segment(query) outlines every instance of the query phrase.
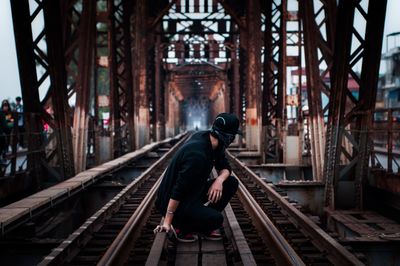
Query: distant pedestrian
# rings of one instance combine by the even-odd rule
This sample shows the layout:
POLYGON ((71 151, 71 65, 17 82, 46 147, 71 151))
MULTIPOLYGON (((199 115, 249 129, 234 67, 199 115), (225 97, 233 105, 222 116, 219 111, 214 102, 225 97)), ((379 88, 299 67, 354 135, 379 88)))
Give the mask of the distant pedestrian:
POLYGON ((8 148, 6 138, 6 130, 7 124, 6 126, 6 121, 4 113, 0 110, 0 161, 2 164, 5 160, 6 162, 6 153, 8 148))
POLYGON ((16 101, 15 110, 18 114, 18 134, 19 132, 18 142, 20 147, 23 148, 25 147, 24 138, 25 131, 24 124, 24 120, 23 109, 22 100, 20 96, 19 96, 15 98, 16 101))
POLYGON ((1 109, 5 117, 6 127, 5 126, 6 144, 6 150, 8 153, 8 148, 10 144, 11 136, 11 132, 13 127, 14 121, 10 104, 8 101, 9 100, 3 100, 1 105, 1 109))

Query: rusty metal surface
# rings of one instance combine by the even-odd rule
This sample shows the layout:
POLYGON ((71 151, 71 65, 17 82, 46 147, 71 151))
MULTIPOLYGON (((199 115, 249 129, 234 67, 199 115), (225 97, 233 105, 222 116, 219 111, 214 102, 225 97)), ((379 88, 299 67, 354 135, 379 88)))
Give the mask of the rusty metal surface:
POLYGON ((266 243, 268 243, 273 255, 277 265, 305 265, 305 264, 292 247, 282 235, 251 195, 247 190, 243 183, 239 181, 238 197, 240 198, 246 209, 250 214, 254 221, 258 226, 259 230, 264 233, 262 236, 266 243))
POLYGON ((64 180, 73 176, 75 172, 74 165, 72 143, 70 111, 68 100, 65 63, 63 37, 62 19, 60 3, 56 1, 51 1, 45 0, 43 6, 46 37, 48 62, 51 67, 49 67, 49 71, 51 86, 49 90, 51 91, 51 102, 54 112, 54 119, 52 122, 56 125, 54 129, 55 133, 57 136, 57 157, 62 170, 60 174, 64 180))
POLYGON ((369 2, 368 10, 364 10, 361 1, 340 1, 337 15, 343 19, 338 19, 336 27, 342 30, 336 32, 335 46, 331 81, 332 85, 327 130, 327 142, 325 156, 324 176, 326 177, 325 205, 333 209, 337 209, 337 200, 341 193, 338 189, 340 181, 345 181, 353 187, 351 193, 354 197, 354 202, 347 202, 348 206, 363 209, 363 188, 368 172, 368 162, 371 144, 368 131, 371 127, 372 117, 370 113, 374 109, 379 66, 381 42, 371 45, 372 39, 382 40, 386 1, 381 5, 374 1, 369 2), (354 18, 356 10, 362 15, 366 28, 364 36, 360 34, 354 25, 354 18), (348 87, 349 76, 353 77, 357 84, 359 96, 355 97, 348 87), (356 49, 352 49, 353 35, 360 43, 356 49), (357 73, 354 68, 358 64, 362 63, 361 73, 357 73))
MULTIPOLYGON (((143 173, 128 185, 107 204, 98 211, 91 217, 67 239, 55 250, 48 256, 44 258, 40 265, 60 265, 60 263, 65 263, 66 260, 71 262, 71 254, 75 254, 80 249, 89 241, 93 232, 98 230, 104 223, 104 221, 109 220, 109 215, 120 207, 131 194, 136 192, 145 181, 151 178, 151 174, 158 168, 165 163, 181 144, 187 139, 188 135, 186 134, 182 134, 173 139, 169 139, 148 145, 142 149, 125 155, 121 157, 103 165, 104 167, 100 168, 103 174, 117 167, 115 166, 122 167, 134 159, 158 147, 171 142, 176 144, 150 167, 146 169, 143 173), (118 164, 112 165, 113 162, 118 164)), ((99 170, 94 169, 91 178, 96 178, 99 170)))
MULTIPOLYGON (((307 79, 307 92, 309 107, 309 121, 311 145, 311 158, 313 170, 313 178, 319 181, 323 180, 323 172, 322 174, 324 158, 325 135, 324 124, 324 107, 322 104, 321 93, 326 92, 327 88, 320 73, 320 60, 318 57, 318 49, 322 47, 320 44, 325 44, 325 50, 329 51, 331 47, 327 45, 323 41, 321 30, 318 26, 314 16, 314 5, 312 1, 301 1, 300 4, 304 24, 305 52, 307 79)), ((323 75, 328 75, 329 68, 323 72, 323 75)), ((324 60, 329 63, 332 60, 326 59, 324 60)), ((322 55, 329 56, 327 52, 322 55)), ((327 13, 325 7, 325 18, 327 13)), ((326 6, 322 6, 322 9, 326 6)))
POLYGON ((239 160, 235 158, 229 153, 228 156, 234 163, 246 172, 246 176, 251 178, 255 183, 262 188, 264 193, 266 193, 267 197, 275 203, 291 217, 290 221, 296 224, 296 227, 301 227, 303 232, 313 240, 313 243, 317 243, 318 247, 325 250, 326 254, 329 254, 329 258, 334 264, 341 265, 363 265, 363 263, 356 258, 356 256, 351 253, 317 225, 309 218, 284 198, 276 191, 274 190, 272 186, 267 184, 239 160))
POLYGON ((43 129, 41 122, 42 109, 39 97, 39 87, 42 77, 38 78, 35 65, 37 57, 35 56, 31 25, 31 17, 29 7, 29 1, 11 1, 11 8, 14 28, 16 48, 21 86, 22 97, 24 101, 24 111, 29 113, 25 122, 27 134, 29 136, 28 141, 28 156, 27 168, 31 173, 31 177, 35 180, 34 185, 36 187, 41 187, 41 177, 43 169, 41 165, 41 159, 45 156, 41 148, 43 141, 40 135, 43 129))
POLYGON ((263 116, 262 116, 265 133, 264 134, 265 139, 264 150, 265 156, 264 161, 268 163, 275 163, 282 162, 283 156, 281 136, 284 100, 285 89, 283 75, 281 72, 285 66, 285 61, 281 58, 285 55, 283 51, 285 39, 281 34, 285 31, 281 28, 285 26, 284 15, 286 8, 283 2, 282 5, 276 1, 271 1, 271 3, 266 3, 264 8, 266 13, 266 26, 264 40, 265 44, 264 79, 264 84, 263 97, 264 101, 263 116), (278 17, 281 19, 276 19, 278 17))
POLYGON ((91 85, 92 69, 94 62, 94 54, 93 54, 95 42, 95 31, 96 9, 96 3, 92 1, 83 0, 83 6, 79 29, 79 39, 78 44, 79 46, 78 71, 76 95, 76 100, 73 123, 73 142, 75 166, 76 174, 86 169, 86 154, 88 135, 87 131, 89 119, 89 109, 91 85))
MULTIPOLYGON (((58 181, 101 162, 105 145, 110 158, 114 158, 154 140, 174 135, 185 128, 185 105, 200 97, 207 107, 209 121, 220 111, 232 111, 242 118, 247 148, 261 151, 262 162, 285 162, 287 151, 286 136, 299 136, 298 158, 311 161, 315 180, 326 180, 325 202, 328 207, 336 208, 335 198, 340 197, 339 183, 344 180, 353 186, 354 207, 363 208, 363 188, 369 169, 368 161, 372 151, 371 133, 377 81, 386 2, 359 0, 340 1, 328 0, 306 0, 238 1, 231 0, 191 1, 140 1, 118 0, 96 1, 82 0, 36 1, 37 5, 29 2, 12 0, 11 4, 22 91, 25 106, 27 135, 43 133, 43 121, 48 124, 52 132, 47 140, 37 136, 28 140, 28 171, 40 182, 39 176, 43 166, 58 181), (286 95, 288 71, 298 68, 299 88, 305 73, 309 112, 302 112, 302 89, 298 89, 297 95, 286 95), (111 139, 109 146, 103 138, 98 95, 110 98, 110 128, 105 134, 111 139), (289 100, 297 97, 297 120, 290 122, 286 110, 289 100), (45 24, 38 34, 32 32, 32 24, 42 15, 45 24), (100 71, 107 71, 107 93, 101 92, 100 71), (193 85, 193 79, 201 79, 207 89, 200 92, 193 85), (355 13, 365 27, 365 33, 354 24, 355 13), (353 92, 349 87, 349 76, 359 87, 353 92), (170 52, 175 54, 176 63, 166 63, 170 52), (209 14, 200 19, 189 15, 202 12, 209 14), (330 99, 324 107, 321 93, 330 99), (42 98, 42 91, 48 82, 49 87, 42 98), (300 68, 305 58, 305 72, 300 68), (289 25, 298 25, 294 31, 289 25), (294 55, 289 49, 297 51, 294 55)), ((393 147, 397 134, 388 129, 388 168, 397 170, 393 147)), ((15 175, 18 171, 16 154, 18 130, 13 130, 10 161, 11 172, 15 175)), ((377 151, 372 154, 372 161, 374 165, 377 151)), ((240 138, 236 145, 243 146, 240 138)))

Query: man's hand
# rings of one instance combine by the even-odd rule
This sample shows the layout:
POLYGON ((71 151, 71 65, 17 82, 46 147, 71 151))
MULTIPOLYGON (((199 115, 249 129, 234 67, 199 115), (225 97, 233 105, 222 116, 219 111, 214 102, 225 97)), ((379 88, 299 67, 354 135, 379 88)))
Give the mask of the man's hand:
POLYGON ((215 203, 221 199, 223 187, 223 180, 219 178, 216 178, 213 183, 209 189, 207 194, 208 196, 208 200, 213 203, 215 203))
POLYGON ((159 225, 153 230, 154 234, 158 233, 159 232, 164 232, 169 233, 172 229, 172 228, 171 224, 165 223, 162 224, 164 225, 159 225))

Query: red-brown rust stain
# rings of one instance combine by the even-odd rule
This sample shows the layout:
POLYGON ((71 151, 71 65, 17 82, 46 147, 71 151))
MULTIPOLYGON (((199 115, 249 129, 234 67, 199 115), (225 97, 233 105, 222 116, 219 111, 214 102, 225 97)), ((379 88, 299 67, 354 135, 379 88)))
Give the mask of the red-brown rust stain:
POLYGON ((250 125, 252 126, 257 125, 257 119, 255 118, 251 118, 249 122, 249 126, 250 125))

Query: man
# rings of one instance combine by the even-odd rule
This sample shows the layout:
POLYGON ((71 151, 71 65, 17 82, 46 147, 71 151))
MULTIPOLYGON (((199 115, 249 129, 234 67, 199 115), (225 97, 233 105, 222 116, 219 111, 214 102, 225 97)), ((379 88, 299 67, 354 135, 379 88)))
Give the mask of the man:
POLYGON ((238 188, 238 181, 231 174, 231 168, 225 157, 225 150, 233 141, 236 134, 240 134, 238 118, 233 114, 221 113, 216 118, 210 130, 197 132, 177 151, 168 167, 160 186, 156 202, 156 206, 164 218, 163 223, 153 231, 158 232, 162 231, 173 232, 178 241, 185 242, 194 242, 197 238, 191 233, 200 233, 208 239, 215 240, 221 239, 221 235, 216 230, 222 226, 223 218, 221 213, 238 188), (208 180, 214 165, 218 173, 218 177, 212 180, 208 180))
POLYGON ((6 163, 6 155, 8 147, 7 145, 6 136, 7 125, 6 120, 4 113, 0 110, 0 164, 6 163))
POLYGON ((25 131, 24 124, 23 111, 23 107, 22 102, 21 104, 22 98, 19 96, 18 96, 14 99, 16 100, 15 109, 14 109, 18 114, 18 132, 19 136, 18 141, 20 147, 23 148, 24 148, 24 137, 25 131))

